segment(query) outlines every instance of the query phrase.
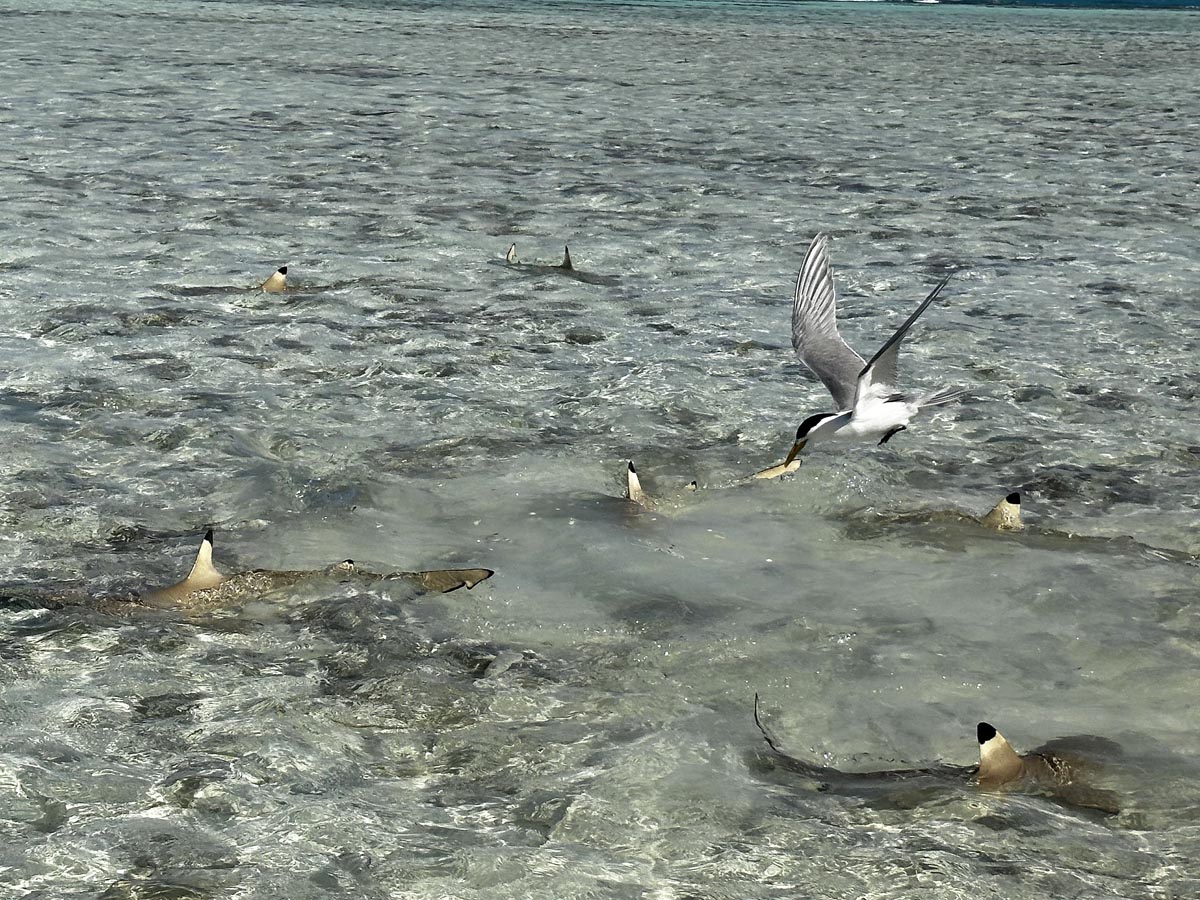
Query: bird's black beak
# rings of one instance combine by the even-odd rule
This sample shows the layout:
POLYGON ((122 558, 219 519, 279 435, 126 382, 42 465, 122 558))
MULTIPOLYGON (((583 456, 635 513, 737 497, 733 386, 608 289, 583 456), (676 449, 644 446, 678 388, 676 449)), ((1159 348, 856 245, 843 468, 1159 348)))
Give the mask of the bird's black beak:
POLYGON ((795 442, 784 462, 785 467, 791 464, 804 448, 807 442, 807 439, 800 439, 795 442))

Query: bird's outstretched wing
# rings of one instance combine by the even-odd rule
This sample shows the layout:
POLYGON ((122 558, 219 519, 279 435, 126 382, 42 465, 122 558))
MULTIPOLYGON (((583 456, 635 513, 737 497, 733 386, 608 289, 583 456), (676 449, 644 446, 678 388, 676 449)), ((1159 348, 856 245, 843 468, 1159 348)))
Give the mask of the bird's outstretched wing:
POLYGON ((930 293, 920 305, 905 321, 864 367, 858 377, 853 403, 856 407, 861 400, 871 396, 881 396, 894 394, 897 375, 897 359, 902 339, 911 327, 939 294, 952 277, 953 272, 944 278, 930 293))
POLYGON ((837 329, 835 288, 828 253, 828 236, 822 233, 814 238, 807 252, 798 276, 793 302, 792 321, 792 344, 799 358, 827 387, 839 412, 852 408, 858 378, 864 367, 864 360, 843 339, 837 329))

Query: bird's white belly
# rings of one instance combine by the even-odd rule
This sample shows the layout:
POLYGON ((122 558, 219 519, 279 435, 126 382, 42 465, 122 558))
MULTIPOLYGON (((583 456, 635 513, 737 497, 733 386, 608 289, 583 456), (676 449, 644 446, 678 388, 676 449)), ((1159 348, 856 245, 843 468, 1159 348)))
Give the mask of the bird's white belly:
POLYGON ((855 410, 849 421, 836 432, 836 438, 843 440, 878 440, 894 428, 907 425, 915 411, 908 402, 892 402, 874 402, 855 410))

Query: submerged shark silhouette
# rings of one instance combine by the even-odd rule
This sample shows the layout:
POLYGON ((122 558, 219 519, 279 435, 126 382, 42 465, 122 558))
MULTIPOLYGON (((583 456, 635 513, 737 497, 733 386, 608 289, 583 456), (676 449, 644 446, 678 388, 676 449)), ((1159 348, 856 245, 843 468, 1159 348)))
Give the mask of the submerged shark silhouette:
POLYGON ((92 604, 106 612, 143 608, 179 610, 191 614, 211 612, 241 604, 307 581, 366 582, 406 580, 427 591, 446 593, 462 588, 470 589, 495 574, 491 569, 476 568, 380 573, 360 569, 349 559, 322 569, 308 570, 253 570, 226 575, 213 564, 213 532, 210 528, 204 536, 187 577, 168 586, 126 596, 90 597, 86 595, 55 594, 41 595, 24 592, 2 592, 5 597, 32 602, 37 605, 55 607, 92 604))
POLYGON ((258 569, 224 576, 212 563, 213 532, 210 528, 205 535, 188 576, 180 582, 138 596, 138 603, 159 608, 175 608, 179 607, 217 609, 282 589, 310 579, 327 578, 340 581, 358 580, 367 581, 406 579, 414 582, 427 590, 445 593, 465 587, 469 589, 494 574, 491 570, 479 568, 380 574, 358 569, 352 560, 345 560, 323 569, 284 571, 258 569))
POLYGON ((983 517, 972 516, 954 510, 930 509, 896 512, 863 509, 845 521, 842 531, 851 539, 870 540, 900 534, 933 545, 958 547, 968 534, 961 525, 980 526, 1010 535, 1012 539, 1027 547, 1078 550, 1109 554, 1120 554, 1193 566, 1200 566, 1200 556, 1184 550, 1156 546, 1144 543, 1129 535, 1088 535, 1042 525, 1045 520, 1026 524, 1023 519, 1020 492, 1011 492, 983 517))
POLYGON ((1063 805, 1113 815, 1120 812, 1120 798, 1115 792, 1090 787, 1083 779, 1099 767, 1097 761, 1088 759, 1087 750, 1098 751, 1110 756, 1120 756, 1120 746, 1106 739, 1089 736, 1058 739, 1022 755, 989 723, 978 723, 979 763, 968 767, 939 763, 914 768, 860 772, 847 772, 804 761, 785 752, 779 742, 762 721, 759 710, 759 698, 756 693, 754 703, 754 721, 771 751, 772 761, 780 768, 818 782, 820 790, 842 793, 881 790, 900 783, 936 789, 969 786, 992 791, 1014 791, 1047 797, 1063 805))
MULTIPOLYGON (((938 516, 980 525, 998 531, 1021 531, 1024 527, 1021 517, 1020 492, 1011 492, 994 505, 987 514, 977 517, 955 511, 937 512, 938 516)), ((648 510, 656 509, 660 501, 650 497, 642 487, 634 465, 631 460, 627 465, 625 498, 648 510)), ((797 460, 787 465, 781 464, 760 472, 750 478, 780 477, 798 469, 801 463, 797 460)), ((690 491, 697 491, 697 483, 693 480, 685 487, 690 491)))
POLYGON ((564 245, 564 255, 561 263, 553 264, 538 262, 522 262, 517 258, 515 241, 509 247, 505 255, 504 263, 511 268, 530 274, 558 274, 585 283, 599 285, 613 285, 619 281, 616 277, 581 271, 574 268, 568 247, 564 245))
POLYGON ((941 523, 954 525, 961 524, 977 525, 1001 532, 1012 532, 1021 531, 1025 528, 1021 514, 1021 495, 1015 491, 1008 494, 998 502, 984 516, 977 516, 955 510, 933 509, 894 513, 871 513, 885 523, 894 524, 919 524, 932 525, 941 523))

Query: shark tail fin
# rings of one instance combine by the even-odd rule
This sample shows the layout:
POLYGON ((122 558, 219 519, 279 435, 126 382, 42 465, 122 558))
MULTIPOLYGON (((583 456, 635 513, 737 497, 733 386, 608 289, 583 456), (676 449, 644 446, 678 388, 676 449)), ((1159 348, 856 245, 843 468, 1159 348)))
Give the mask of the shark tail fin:
POLYGON ((777 739, 764 723, 760 715, 760 701, 759 694, 755 691, 753 706, 753 718, 756 726, 762 735, 770 749, 781 756, 787 756, 777 739))
POLYGON ((1019 492, 1012 492, 998 502, 981 521, 984 526, 1000 530, 1021 530, 1023 526, 1021 515, 1021 501, 1019 492))
POLYGON ((569 247, 564 246, 564 256, 560 268, 568 270, 573 270, 573 265, 569 251, 569 247))
POLYGON ((213 548, 213 529, 209 528, 203 538, 191 569, 184 583, 194 590, 215 585, 223 581, 225 577, 214 565, 212 560, 213 548))
POLYGON ((510 245, 505 255, 505 262, 509 264, 513 264, 517 263, 516 246, 515 242, 510 244, 510 245))
POLYGON ((1019 779, 1024 771, 1024 764, 1021 758, 1003 736, 990 723, 982 722, 977 725, 977 734, 980 747, 980 761, 976 780, 981 786, 994 787, 1019 779))

